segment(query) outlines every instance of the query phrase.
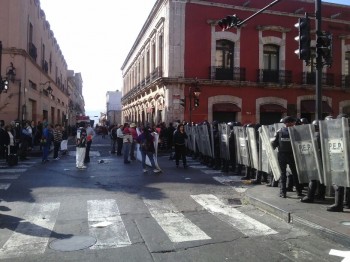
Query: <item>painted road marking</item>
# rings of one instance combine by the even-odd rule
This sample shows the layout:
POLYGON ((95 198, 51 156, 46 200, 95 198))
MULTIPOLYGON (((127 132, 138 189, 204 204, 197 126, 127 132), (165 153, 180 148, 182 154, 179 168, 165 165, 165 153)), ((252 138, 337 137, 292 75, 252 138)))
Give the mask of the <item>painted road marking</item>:
POLYGON ((17 257, 21 257, 30 254, 43 254, 45 251, 57 218, 60 205, 59 203, 46 203, 44 204, 33 204, 28 212, 24 216, 22 221, 20 221, 15 231, 0 250, 0 259, 17 257))
POLYGON ((0 183, 0 190, 7 190, 10 186, 12 184, 8 183, 0 183))
POLYGON ((180 242, 202 240, 206 240, 211 239, 208 235, 204 233, 201 229, 194 224, 181 213, 179 212, 170 200, 156 200, 144 199, 144 202, 148 208, 153 218, 155 219, 172 242, 180 242))
POLYGON ((0 175, 0 181, 2 179, 6 179, 10 180, 15 179, 17 179, 21 176, 19 174, 16 174, 12 175, 0 175))
POLYGON ((272 229, 264 224, 242 213, 236 209, 224 203, 215 196, 210 194, 203 194, 199 195, 191 195, 192 198, 199 204, 222 221, 227 223, 234 227, 241 232, 247 236, 259 236, 264 235, 277 234, 277 232, 272 229))
POLYGON ((342 257, 345 258, 341 261, 344 262, 350 262, 350 251, 343 251, 339 250, 331 249, 329 253, 329 254, 335 256, 342 257))
POLYGON ((131 245, 131 242, 121 217, 116 201, 112 199, 107 199, 105 200, 90 200, 87 202, 88 214, 88 222, 90 235, 94 236, 97 240, 96 244, 89 249, 101 249, 117 247, 121 247, 131 245))
POLYGON ((0 173, 22 173, 26 171, 27 171, 27 167, 26 169, 21 169, 15 168, 17 169, 8 168, 10 169, 0 169, 0 173))

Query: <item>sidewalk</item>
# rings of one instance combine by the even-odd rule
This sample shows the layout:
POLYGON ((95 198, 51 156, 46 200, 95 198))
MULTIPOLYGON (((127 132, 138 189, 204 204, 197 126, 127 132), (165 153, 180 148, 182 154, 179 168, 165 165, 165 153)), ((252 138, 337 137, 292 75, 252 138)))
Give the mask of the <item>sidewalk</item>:
POLYGON ((328 198, 324 201, 316 201, 313 203, 300 203, 300 197, 297 197, 296 192, 287 192, 287 198, 285 199, 279 197, 279 188, 273 187, 268 187, 263 184, 261 185, 249 185, 244 197, 244 201, 255 206, 284 220, 288 223, 294 224, 323 237, 325 237, 345 246, 350 247, 350 209, 344 209, 344 212, 330 212, 326 211, 326 207, 334 203, 334 198, 328 198))

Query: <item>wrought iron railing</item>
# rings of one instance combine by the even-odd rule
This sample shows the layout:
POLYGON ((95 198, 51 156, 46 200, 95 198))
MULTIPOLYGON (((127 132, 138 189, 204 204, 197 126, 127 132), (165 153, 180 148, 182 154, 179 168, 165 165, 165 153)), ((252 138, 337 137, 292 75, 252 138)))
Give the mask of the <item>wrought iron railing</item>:
MULTIPOLYGON (((302 82, 303 84, 314 85, 316 84, 316 72, 304 72, 303 75, 303 80, 302 82)), ((328 73, 323 73, 322 76, 322 85, 333 86, 334 86, 334 74, 328 73)))
POLYGON ((210 79, 215 80, 225 80, 242 81, 246 81, 246 75, 245 77, 246 72, 245 68, 241 68, 237 67, 232 68, 214 67, 210 67, 209 69, 210 79))
POLYGON ((292 71, 288 70, 276 70, 262 69, 258 69, 257 72, 257 82, 262 83, 276 83, 281 84, 283 85, 292 83, 292 71))

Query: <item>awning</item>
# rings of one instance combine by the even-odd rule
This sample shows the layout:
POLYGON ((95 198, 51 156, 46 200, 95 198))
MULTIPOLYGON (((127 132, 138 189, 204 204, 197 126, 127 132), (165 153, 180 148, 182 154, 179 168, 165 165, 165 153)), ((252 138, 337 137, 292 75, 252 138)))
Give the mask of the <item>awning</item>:
MULTIPOLYGON (((304 113, 316 113, 315 107, 316 108, 315 100, 303 100, 305 101, 301 101, 301 112, 304 113)), ((322 101, 322 112, 325 113, 332 113, 332 109, 328 104, 326 101, 322 101)))
POLYGON ((271 112, 279 112, 283 113, 287 112, 287 109, 280 105, 274 104, 265 104, 260 106, 260 112, 270 113, 271 112))
POLYGON ((236 104, 228 103, 222 103, 218 104, 214 104, 213 107, 213 112, 240 112, 241 110, 236 104))

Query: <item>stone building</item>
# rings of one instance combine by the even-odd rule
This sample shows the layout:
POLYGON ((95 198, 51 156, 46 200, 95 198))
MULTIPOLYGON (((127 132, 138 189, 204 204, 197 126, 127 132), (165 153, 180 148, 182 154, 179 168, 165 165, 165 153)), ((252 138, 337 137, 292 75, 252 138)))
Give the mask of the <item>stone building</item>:
POLYGON ((49 23, 46 19, 45 12, 41 9, 39 0, 0 0, 0 41, 2 42, 1 69, 1 78, 9 80, 8 91, 0 93, 0 119, 4 119, 6 123, 12 120, 33 120, 36 122, 45 119, 54 124, 58 123, 67 124, 69 109, 70 93, 68 90, 68 73, 67 64, 49 23))
MULTIPOLYGON (((182 0, 157 0, 121 68, 123 77, 122 118, 130 121, 155 123, 182 120, 198 122, 205 120, 233 121, 268 124, 278 121, 287 114, 308 118, 311 122, 315 117, 315 56, 316 51, 315 12, 315 0, 296 0, 282 1, 250 20, 241 27, 222 31, 217 22, 226 16, 235 14, 243 21, 270 3, 270 0, 196 0, 192 1, 182 0), (312 59, 308 66, 293 53, 298 47, 298 42, 294 39, 298 34, 298 29, 294 26, 305 13, 311 14, 311 47, 312 59)), ((322 30, 329 31, 333 37, 333 62, 331 67, 323 66, 322 91, 322 107, 323 115, 343 113, 350 113, 350 6, 333 4, 322 2, 322 30)))

